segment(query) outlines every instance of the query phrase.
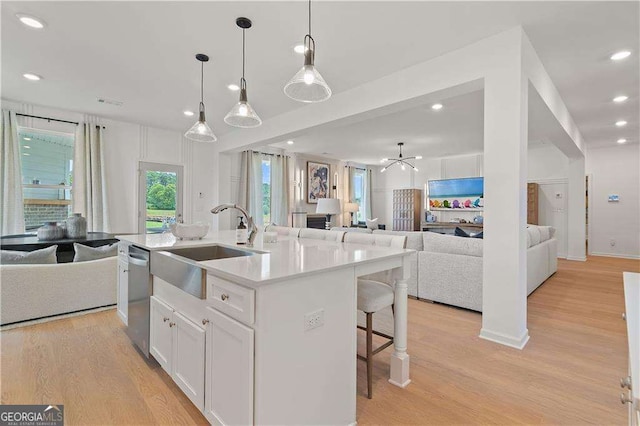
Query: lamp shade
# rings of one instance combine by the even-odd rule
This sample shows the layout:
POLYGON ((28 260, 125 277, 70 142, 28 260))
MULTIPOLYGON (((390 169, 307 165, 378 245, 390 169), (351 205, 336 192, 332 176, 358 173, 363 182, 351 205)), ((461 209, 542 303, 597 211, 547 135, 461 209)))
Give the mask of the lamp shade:
POLYGON ((335 198, 322 198, 318 200, 316 213, 321 214, 326 214, 330 215, 335 214, 341 214, 340 200, 335 198))
POLYGON ((359 211, 359 205, 356 203, 346 203, 345 206, 345 212, 353 213, 359 211))

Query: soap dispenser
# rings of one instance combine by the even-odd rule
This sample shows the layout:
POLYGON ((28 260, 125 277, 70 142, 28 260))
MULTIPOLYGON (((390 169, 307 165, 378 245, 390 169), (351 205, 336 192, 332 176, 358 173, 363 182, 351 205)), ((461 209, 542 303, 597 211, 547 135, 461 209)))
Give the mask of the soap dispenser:
POLYGON ((248 238, 248 231, 246 225, 244 224, 243 217, 238 215, 239 223, 236 229, 236 244, 240 245, 244 245, 247 244, 248 238))

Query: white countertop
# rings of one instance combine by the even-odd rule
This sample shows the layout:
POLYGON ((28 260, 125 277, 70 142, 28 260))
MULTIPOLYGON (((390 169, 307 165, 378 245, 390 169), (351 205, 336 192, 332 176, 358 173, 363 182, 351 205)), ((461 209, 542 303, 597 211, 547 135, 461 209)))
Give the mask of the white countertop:
POLYGON ((235 244, 235 231, 223 231, 209 234, 201 240, 177 240, 171 233, 157 234, 124 235, 115 237, 151 251, 212 245, 217 244, 248 251, 254 251, 255 255, 223 259, 195 262, 215 275, 235 280, 253 286, 269 283, 296 276, 318 273, 328 270, 409 255, 413 250, 374 246, 278 236, 277 243, 262 243, 262 232, 257 235, 253 248, 235 244))
POLYGON ((629 356, 631 369, 632 385, 632 394, 637 404, 640 403, 640 306, 640 273, 623 272, 625 303, 625 310, 627 330, 629 346, 629 356))

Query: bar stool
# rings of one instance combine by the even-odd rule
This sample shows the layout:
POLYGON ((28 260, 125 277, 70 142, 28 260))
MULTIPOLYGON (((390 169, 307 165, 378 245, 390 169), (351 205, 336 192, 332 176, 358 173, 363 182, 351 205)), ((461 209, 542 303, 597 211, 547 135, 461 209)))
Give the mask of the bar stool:
MULTIPOLYGON (((394 314, 394 290, 392 286, 378 279, 382 279, 378 273, 374 276, 359 278, 357 282, 357 309, 365 313, 366 317, 366 327, 358 326, 358 328, 366 331, 366 356, 357 355, 359 359, 367 362, 367 398, 372 399, 373 371, 373 356, 395 343, 393 337, 373 329, 373 314, 389 306, 394 314), (389 340, 374 350, 373 345, 373 333, 389 340)), ((344 237, 344 242, 349 243, 405 249, 406 243, 406 236, 383 234, 367 234, 347 232, 344 237)))

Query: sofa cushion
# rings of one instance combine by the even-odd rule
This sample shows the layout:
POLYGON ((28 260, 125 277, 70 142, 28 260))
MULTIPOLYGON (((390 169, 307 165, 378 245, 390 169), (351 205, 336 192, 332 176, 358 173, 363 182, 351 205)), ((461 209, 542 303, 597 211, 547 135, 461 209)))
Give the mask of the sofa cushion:
POLYGON ((368 233, 372 233, 372 230, 368 228, 352 227, 332 227, 331 230, 334 231, 353 232, 368 233))
POLYGON ((423 251, 423 239, 422 232, 416 231, 401 231, 379 230, 374 230, 373 233, 376 234, 383 234, 403 236, 407 236, 406 248, 418 251, 423 251))
POLYGON ((423 232, 423 250, 430 252, 444 253, 466 255, 479 257, 483 257, 483 240, 475 238, 462 238, 451 235, 443 235, 432 232, 423 232))
POLYGON ((460 237, 470 237, 470 235, 465 231, 459 227, 456 227, 454 231, 454 235, 460 237))
POLYGON ((73 262, 81 262, 101 259, 118 255, 117 254, 117 250, 118 244, 116 243, 110 245, 106 245, 98 247, 91 247, 76 243, 74 243, 74 249, 75 253, 74 257, 73 262))
POLYGON ((28 252, 26 251, 20 251, 0 250, 0 263, 5 264, 56 264, 57 260, 56 253, 58 245, 54 245, 49 247, 28 252))
POLYGON ((527 229, 527 247, 531 247, 536 245, 540 243, 541 241, 541 236, 540 231, 537 226, 533 225, 534 226, 529 226, 527 229))

